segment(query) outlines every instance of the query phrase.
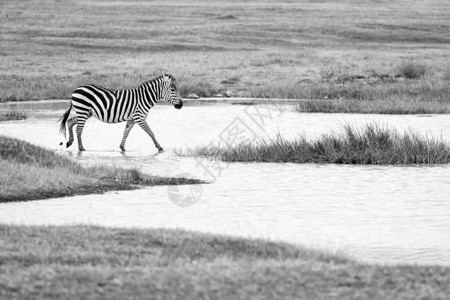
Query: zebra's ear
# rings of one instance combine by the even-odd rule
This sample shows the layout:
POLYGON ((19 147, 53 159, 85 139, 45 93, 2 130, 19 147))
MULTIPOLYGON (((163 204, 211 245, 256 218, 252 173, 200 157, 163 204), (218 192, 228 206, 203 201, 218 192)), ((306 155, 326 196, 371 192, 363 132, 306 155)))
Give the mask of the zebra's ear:
POLYGON ((171 74, 164 74, 164 77, 167 77, 169 79, 173 82, 176 80, 171 74))

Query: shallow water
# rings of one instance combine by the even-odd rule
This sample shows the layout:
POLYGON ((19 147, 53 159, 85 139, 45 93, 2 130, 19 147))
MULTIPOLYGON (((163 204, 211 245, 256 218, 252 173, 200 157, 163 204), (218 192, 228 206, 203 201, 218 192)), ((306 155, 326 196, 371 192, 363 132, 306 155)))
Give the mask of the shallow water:
POLYGON ((59 134, 56 122, 65 107, 59 104, 55 109, 34 107, 28 120, 0 124, 0 133, 20 138, 58 151, 88 165, 101 163, 124 166, 137 166, 147 173, 158 175, 170 175, 191 174, 196 177, 209 180, 212 184, 175 187, 151 187, 136 191, 113 192, 102 195, 91 195, 0 205, 0 223, 20 224, 96 224, 100 225, 151 228, 156 227, 182 228, 208 232, 275 239, 341 252, 367 262, 393 263, 450 264, 450 187, 449 166, 418 167, 273 164, 254 163, 250 164, 214 162, 201 159, 181 158, 173 154, 172 149, 206 144, 212 141, 231 144, 238 141, 258 137, 274 137, 278 134, 291 139, 300 133, 311 139, 330 130, 339 131, 343 124, 350 123, 358 126, 374 120, 396 128, 401 131, 410 129, 450 141, 450 116, 399 116, 340 114, 301 114, 290 112, 282 113, 270 106, 198 105, 188 105, 179 111, 167 106, 158 106, 150 114, 149 123, 166 152, 158 155, 151 141, 139 127, 135 126, 128 139, 125 154, 118 151, 124 124, 105 124, 93 119, 89 120, 83 134, 86 152, 80 153, 76 150, 76 144, 67 150, 58 145, 63 139, 59 134))

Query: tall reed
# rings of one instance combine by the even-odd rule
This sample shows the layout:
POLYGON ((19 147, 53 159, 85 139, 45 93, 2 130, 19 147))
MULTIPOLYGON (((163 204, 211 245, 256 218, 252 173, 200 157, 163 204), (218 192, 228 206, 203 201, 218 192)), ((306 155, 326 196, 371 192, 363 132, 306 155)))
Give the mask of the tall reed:
POLYGON ((348 125, 344 125, 342 133, 331 133, 323 135, 315 140, 309 141, 301 136, 294 140, 287 140, 279 136, 274 139, 264 139, 253 142, 242 143, 232 147, 227 147, 215 145, 192 148, 178 152, 183 155, 209 157, 230 162, 279 162, 312 163, 359 164, 388 165, 421 164, 441 164, 450 162, 450 145, 446 142, 428 136, 424 137, 412 131, 401 134, 394 129, 373 123, 366 125, 360 129, 348 125))

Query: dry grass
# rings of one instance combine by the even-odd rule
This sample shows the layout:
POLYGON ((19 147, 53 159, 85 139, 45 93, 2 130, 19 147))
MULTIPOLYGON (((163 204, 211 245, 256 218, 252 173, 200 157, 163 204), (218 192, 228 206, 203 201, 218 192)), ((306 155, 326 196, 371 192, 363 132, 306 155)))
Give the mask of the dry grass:
POLYGON ((21 227, 0 225, 0 297, 7 299, 47 298, 56 299, 293 299, 446 299, 450 291, 450 271, 448 267, 430 266, 382 266, 361 264, 341 256, 282 243, 202 234, 187 231, 154 229, 150 230, 109 229, 89 226, 59 227, 21 227))
POLYGON ((0 101, 57 98, 69 98, 71 92, 76 86, 91 82, 114 88, 130 87, 164 72, 172 73, 179 79, 183 96, 192 91, 206 97, 230 88, 237 96, 308 98, 392 100, 419 100, 449 102, 448 63, 450 54, 449 19, 450 4, 444 0, 364 1, 349 0, 339 1, 276 1, 210 1, 206 4, 193 2, 103 1, 90 2, 46 0, 38 2, 30 1, 3 1, 1 14, 2 36, 0 83, 0 101), (342 83, 335 79, 341 75, 370 75, 374 73, 392 75, 403 74, 407 79, 400 81, 367 83, 351 82, 342 83), (404 66, 415 65, 410 71, 404 66))

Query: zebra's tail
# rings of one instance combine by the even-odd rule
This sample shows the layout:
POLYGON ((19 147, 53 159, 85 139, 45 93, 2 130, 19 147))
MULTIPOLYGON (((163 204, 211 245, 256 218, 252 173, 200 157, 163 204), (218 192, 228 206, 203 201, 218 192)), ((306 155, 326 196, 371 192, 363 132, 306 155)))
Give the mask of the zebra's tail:
POLYGON ((66 135, 66 123, 70 114, 70 112, 72 108, 72 102, 70 106, 68 109, 59 120, 58 122, 60 122, 60 131, 65 137, 66 135))

